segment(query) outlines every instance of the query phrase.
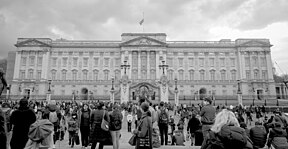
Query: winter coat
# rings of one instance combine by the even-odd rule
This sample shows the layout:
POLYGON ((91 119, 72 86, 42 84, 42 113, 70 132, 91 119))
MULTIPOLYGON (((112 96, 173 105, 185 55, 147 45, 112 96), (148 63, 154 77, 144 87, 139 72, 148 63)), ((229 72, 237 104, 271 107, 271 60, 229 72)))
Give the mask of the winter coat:
POLYGON ((193 132, 194 134, 196 130, 201 129, 201 124, 198 118, 194 117, 193 117, 189 120, 187 128, 187 132, 190 131, 191 135, 193 132))
POLYGON ((101 129, 101 124, 103 116, 103 113, 105 113, 104 115, 104 119, 109 122, 110 122, 110 118, 109 117, 108 112, 102 109, 98 109, 93 111, 92 112, 90 119, 91 128, 90 133, 90 138, 89 138, 91 143, 96 142, 103 142, 107 141, 110 137, 110 133, 109 131, 105 131, 101 129))
MULTIPOLYGON (((245 130, 243 128, 231 125, 224 125, 218 133, 212 132, 211 129, 206 137, 205 135, 205 138, 201 147, 201 149, 205 149, 208 148, 210 140, 218 140, 217 142, 221 144, 222 148, 223 149, 253 149, 252 142, 248 137, 246 134, 245 130), (232 136, 232 135, 230 135, 235 133, 237 133, 237 138, 232 136), (213 134, 215 135, 212 135, 213 134), (245 140, 247 141, 244 141, 245 140)), ((236 135, 233 135, 234 136, 236 135)))
POLYGON ((91 113, 90 110, 86 110, 88 111, 82 111, 80 114, 80 127, 89 127, 90 125, 90 117, 91 113))
POLYGON ((149 112, 144 112, 146 113, 142 113, 142 116, 139 123, 138 131, 136 135, 137 136, 135 149, 152 149, 152 122, 151 113, 149 112))
POLYGON ((4 112, 0 109, 0 141, 1 139, 0 144, 0 148, 2 149, 6 149, 6 143, 7 139, 6 134, 6 129, 5 116, 4 112))
POLYGON ((214 122, 216 111, 216 110, 213 106, 209 104, 209 105, 204 106, 201 110, 200 113, 201 119, 201 123, 204 125, 212 125, 214 122))
POLYGON ((120 110, 115 110, 109 114, 110 122, 110 126, 109 130, 112 131, 117 131, 121 129, 122 128, 122 124, 123 116, 120 110))
POLYGON ((70 120, 69 118, 67 124, 68 122, 68 131, 71 132, 77 132, 79 129, 79 125, 78 120, 71 117, 70 120))
POLYGON ((252 140, 254 148, 263 148, 265 146, 267 138, 267 134, 266 130, 264 126, 256 126, 252 128, 251 127, 249 134, 251 140, 252 140))
POLYGON ((270 146, 272 145, 275 149, 287 149, 288 147, 287 138, 287 134, 285 130, 280 127, 274 127, 276 128, 272 128, 268 137, 268 141, 267 145, 270 146))
POLYGON ((26 143, 28 140, 28 134, 30 125, 34 123, 36 120, 36 116, 33 110, 32 109, 24 108, 19 108, 19 109, 13 112, 10 118, 10 121, 12 125, 14 125, 13 129, 12 138, 10 143, 11 149, 22 149, 25 147, 26 143))

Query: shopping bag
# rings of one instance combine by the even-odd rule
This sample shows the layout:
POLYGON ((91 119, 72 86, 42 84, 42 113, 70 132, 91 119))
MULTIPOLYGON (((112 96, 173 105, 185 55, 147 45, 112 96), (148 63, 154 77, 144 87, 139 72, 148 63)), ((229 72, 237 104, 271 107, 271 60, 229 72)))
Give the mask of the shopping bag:
POLYGON ((135 146, 136 144, 136 135, 132 135, 132 137, 130 138, 128 142, 131 146, 135 146))

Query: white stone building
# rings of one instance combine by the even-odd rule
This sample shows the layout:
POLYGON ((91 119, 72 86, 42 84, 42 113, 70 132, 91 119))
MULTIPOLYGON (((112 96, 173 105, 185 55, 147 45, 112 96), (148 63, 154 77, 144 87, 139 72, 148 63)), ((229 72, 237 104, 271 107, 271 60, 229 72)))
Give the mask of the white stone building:
POLYGON ((18 38, 16 45, 16 52, 14 70, 13 74, 13 79, 9 81, 12 86, 11 95, 29 95, 33 98, 45 97, 49 87, 48 80, 51 79, 51 88, 52 98, 57 98, 55 96, 71 98, 73 93, 77 98, 102 99, 110 99, 112 83, 111 78, 115 78, 114 89, 115 100, 126 101, 136 99, 139 97, 146 96, 156 101, 173 101, 176 96, 182 102, 186 100, 198 100, 202 95, 212 95, 217 99, 237 99, 237 80, 241 80, 240 87, 243 95, 243 99, 247 98, 264 99, 275 98, 276 94, 272 68, 271 53, 270 47, 272 46, 268 39, 238 39, 234 41, 227 39, 216 41, 166 41, 166 34, 162 33, 122 33, 120 41, 88 41, 66 40, 62 39, 58 40, 54 40, 47 38, 18 38), (125 69, 120 66, 124 64, 124 60, 128 62, 125 64, 130 66, 125 75, 125 69), (175 95, 175 78, 177 78, 177 94, 175 95), (168 77, 163 77, 163 72, 168 77), (164 67, 158 68, 165 63, 164 67), (166 70, 165 65, 169 65, 166 70))

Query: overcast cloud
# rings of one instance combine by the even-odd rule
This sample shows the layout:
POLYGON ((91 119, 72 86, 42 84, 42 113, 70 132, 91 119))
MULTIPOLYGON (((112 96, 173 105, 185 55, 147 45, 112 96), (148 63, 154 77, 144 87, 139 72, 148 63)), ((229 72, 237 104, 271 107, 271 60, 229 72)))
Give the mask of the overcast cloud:
MULTIPOLYGON (((145 19, 144 24, 145 28, 145 32, 162 32, 167 34, 169 40, 217 40, 229 38, 233 40, 240 38, 269 38, 273 45, 272 50, 272 60, 277 62, 285 73, 288 73, 288 50, 285 49, 288 47, 288 0, 0 0, 0 58, 7 58, 8 51, 15 50, 14 45, 18 37, 46 37, 54 39, 62 38, 84 40, 120 40, 120 35, 125 32, 142 32, 142 27, 138 24, 142 17, 142 12, 144 11, 145 19)), ((279 70, 278 73, 283 73, 279 70)))

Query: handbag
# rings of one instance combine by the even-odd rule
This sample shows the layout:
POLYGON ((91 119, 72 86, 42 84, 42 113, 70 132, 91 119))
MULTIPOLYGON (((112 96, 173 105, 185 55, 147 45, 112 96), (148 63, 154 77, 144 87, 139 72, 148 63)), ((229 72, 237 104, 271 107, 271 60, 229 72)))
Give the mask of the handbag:
POLYGON ((74 138, 75 144, 78 145, 80 144, 80 141, 78 133, 75 133, 74 138))
POLYGON ((105 112, 104 110, 101 124, 101 129, 105 131, 109 131, 109 123, 104 119, 105 113, 105 112))
POLYGON ((132 136, 129 140, 128 142, 131 146, 135 146, 136 144, 136 135, 135 134, 133 135, 132 136))

